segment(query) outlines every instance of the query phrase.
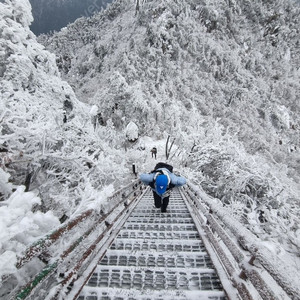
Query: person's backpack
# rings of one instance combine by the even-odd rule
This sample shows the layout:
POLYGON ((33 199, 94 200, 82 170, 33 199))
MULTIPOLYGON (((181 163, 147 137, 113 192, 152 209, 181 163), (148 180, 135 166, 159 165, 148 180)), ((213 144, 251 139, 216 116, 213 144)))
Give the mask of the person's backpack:
POLYGON ((153 147, 151 151, 151 152, 156 153, 157 152, 157 148, 155 147, 153 147))
POLYGON ((158 163, 157 163, 154 169, 151 173, 156 171, 157 169, 164 168, 168 169, 170 172, 173 172, 173 166, 170 165, 166 163, 160 162, 158 163))

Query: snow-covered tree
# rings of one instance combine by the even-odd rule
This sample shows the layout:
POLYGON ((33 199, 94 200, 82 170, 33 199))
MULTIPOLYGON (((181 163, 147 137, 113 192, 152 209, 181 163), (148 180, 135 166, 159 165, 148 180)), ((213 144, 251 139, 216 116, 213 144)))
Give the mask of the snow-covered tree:
POLYGON ((129 122, 129 123, 126 127, 125 134, 128 140, 128 141, 133 142, 134 142, 138 139, 139 135, 139 130, 137 125, 133 122, 129 122))

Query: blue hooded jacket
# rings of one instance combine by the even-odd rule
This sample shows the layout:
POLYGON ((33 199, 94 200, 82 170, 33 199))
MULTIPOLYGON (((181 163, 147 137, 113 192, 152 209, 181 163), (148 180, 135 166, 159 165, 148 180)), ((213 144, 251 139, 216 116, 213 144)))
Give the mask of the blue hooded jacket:
MULTIPOLYGON (((160 168, 156 170, 158 173, 160 170, 164 172, 164 174, 167 174, 170 180, 169 184, 169 188, 183 186, 185 183, 186 185, 186 180, 184 177, 175 175, 167 169, 165 168, 160 168)), ((144 184, 149 185, 151 186, 152 190, 156 191, 155 190, 154 184, 156 173, 156 172, 148 174, 145 173, 141 174, 140 175, 140 179, 144 184)))

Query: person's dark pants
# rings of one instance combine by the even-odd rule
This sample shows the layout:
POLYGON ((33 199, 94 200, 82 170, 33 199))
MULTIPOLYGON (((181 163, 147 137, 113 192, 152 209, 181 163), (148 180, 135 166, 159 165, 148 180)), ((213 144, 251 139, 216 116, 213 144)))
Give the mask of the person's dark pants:
POLYGON ((160 196, 153 191, 154 201, 155 207, 157 208, 161 208, 161 212, 166 212, 167 207, 169 203, 169 197, 171 196, 166 197, 162 199, 161 196, 160 196))

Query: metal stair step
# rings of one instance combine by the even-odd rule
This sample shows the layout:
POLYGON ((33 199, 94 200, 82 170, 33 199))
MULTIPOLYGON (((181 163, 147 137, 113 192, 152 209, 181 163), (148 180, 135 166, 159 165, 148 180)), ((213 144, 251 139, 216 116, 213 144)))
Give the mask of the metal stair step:
POLYGON ((146 231, 130 230, 126 230, 122 229, 119 234, 118 237, 122 238, 137 239, 188 239, 186 240, 193 239, 199 239, 200 237, 198 232, 196 231, 175 231, 171 232, 157 231, 146 231))
POLYGON ((150 251, 134 251, 112 250, 108 250, 105 256, 101 261, 100 265, 132 266, 143 267, 151 267, 158 266, 156 267, 175 268, 181 268, 185 267, 190 268, 213 268, 213 265, 209 257, 206 252, 196 252, 198 253, 182 252, 179 253, 175 252, 161 252, 157 253, 150 251))
POLYGON ((169 269, 156 267, 151 269, 147 268, 137 267, 107 266, 98 265, 95 271, 89 280, 88 285, 96 287, 112 287, 117 288, 140 289, 165 290, 172 290, 176 289, 183 290, 222 290, 222 286, 220 281, 214 270, 215 269, 181 268, 171 268, 169 269))
POLYGON ((114 288, 86 287, 84 293, 77 299, 80 300, 138 300, 136 299, 143 300, 188 300, 194 299, 201 300, 224 300, 226 299, 225 295, 223 291, 203 291, 199 290, 187 291, 182 290, 172 291, 156 291, 151 289, 142 291, 137 289, 126 289, 114 288))
POLYGON ((196 232, 196 226, 193 224, 172 224, 158 223, 154 224, 142 223, 136 223, 134 224, 130 223, 126 223, 124 226, 124 230, 129 230, 148 231, 169 231, 173 232, 178 231, 192 231, 196 232))
POLYGON ((142 223, 147 224, 158 223, 165 224, 163 223, 172 224, 194 224, 193 219, 191 218, 183 218, 165 217, 167 218, 155 217, 157 218, 150 216, 152 215, 148 215, 147 218, 143 217, 129 217, 129 220, 128 218, 127 223, 142 223))
MULTIPOLYGON (((135 208, 135 209, 134 213, 137 214, 145 212, 149 215, 159 213, 160 215, 160 208, 157 208, 153 206, 149 207, 148 207, 143 206, 135 208)), ((172 205, 173 206, 168 206, 168 212, 171 213, 184 213, 188 215, 189 213, 186 209, 185 207, 175 207, 172 205)))
POLYGON ((190 214, 186 211, 176 211, 171 208, 168 207, 167 212, 168 213, 161 213, 159 209, 154 209, 156 210, 152 212, 150 211, 139 211, 141 212, 134 211, 134 213, 132 216, 139 218, 166 218, 164 219, 173 218, 179 218, 177 219, 184 218, 189 218, 190 216, 190 214))
POLYGON ((185 239, 175 241, 171 240, 162 240, 158 239, 154 240, 146 239, 136 239, 134 240, 117 238, 112 244, 110 249, 123 250, 139 250, 150 251, 150 250, 159 252, 162 251, 179 251, 202 252, 206 250, 201 240, 183 240, 185 239))

